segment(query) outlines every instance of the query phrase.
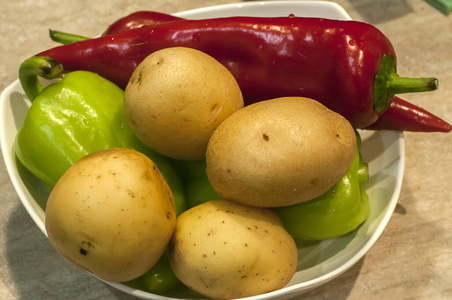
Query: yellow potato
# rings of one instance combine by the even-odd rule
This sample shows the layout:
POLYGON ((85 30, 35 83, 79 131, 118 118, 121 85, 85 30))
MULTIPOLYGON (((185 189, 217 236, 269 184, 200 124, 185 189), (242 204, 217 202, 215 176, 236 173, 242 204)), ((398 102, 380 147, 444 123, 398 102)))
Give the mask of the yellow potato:
POLYGON ((208 179, 217 193, 226 199, 249 205, 263 207, 274 207, 291 205, 310 200, 324 193, 346 174, 354 158, 356 147, 356 138, 354 130, 346 119, 314 100, 300 97, 288 97, 263 101, 243 108, 226 119, 216 130, 209 141, 206 159, 208 179))
POLYGON ((52 191, 47 202, 45 224, 50 242, 59 253, 73 263, 87 270, 102 279, 110 281, 127 281, 142 275, 156 263, 163 253, 170 239, 174 229, 176 216, 174 198, 166 182, 155 164, 147 156, 132 150, 116 148, 92 153, 73 165, 60 179, 52 191))
POLYGON ((139 139, 151 149, 166 156, 182 160, 199 160, 204 159, 208 141, 215 128, 226 118, 235 111, 243 107, 243 98, 239 87, 235 79, 227 69, 212 57, 200 51, 182 47, 175 47, 165 49, 152 53, 136 68, 125 90, 124 103, 125 112, 130 125, 139 139))
POLYGON ((226 200, 213 200, 191 208, 178 217, 175 231, 168 248, 172 268, 177 277, 186 285, 192 289, 206 296, 217 299, 226 299, 253 296, 282 288, 290 281, 296 270, 298 259, 297 247, 293 239, 284 228, 278 216, 268 208, 259 208, 246 206, 226 200))

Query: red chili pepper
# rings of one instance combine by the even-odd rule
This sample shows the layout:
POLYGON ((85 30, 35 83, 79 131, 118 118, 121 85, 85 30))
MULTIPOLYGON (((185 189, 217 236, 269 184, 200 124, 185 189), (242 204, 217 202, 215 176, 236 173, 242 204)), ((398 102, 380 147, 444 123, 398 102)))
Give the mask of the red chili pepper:
POLYGON ((81 69, 96 72, 124 88, 137 65, 149 54, 163 48, 180 46, 198 49, 214 57, 229 69, 240 85, 246 104, 276 97, 289 96, 303 96, 313 98, 347 118, 355 128, 364 128, 375 122, 380 114, 386 110, 396 93, 427 91, 437 89, 437 80, 433 78, 401 78, 396 73, 396 60, 394 50, 390 42, 379 30, 368 24, 355 21, 342 21, 314 18, 281 17, 277 18, 233 17, 203 20, 187 20, 165 23, 151 27, 145 26, 116 34, 78 42, 53 48, 38 54, 40 56, 49 56, 61 62, 67 71, 81 69))
POLYGON ((363 129, 374 130, 396 130, 401 131, 424 132, 451 132, 451 125, 440 118, 425 110, 398 97, 394 97, 394 98, 387 110, 382 114, 381 114, 376 122, 363 129))
POLYGON ((103 34, 104 35, 109 35, 118 33, 126 31, 144 26, 154 26, 163 23, 182 20, 184 19, 175 16, 158 12, 150 11, 137 11, 117 20, 109 26, 103 34))

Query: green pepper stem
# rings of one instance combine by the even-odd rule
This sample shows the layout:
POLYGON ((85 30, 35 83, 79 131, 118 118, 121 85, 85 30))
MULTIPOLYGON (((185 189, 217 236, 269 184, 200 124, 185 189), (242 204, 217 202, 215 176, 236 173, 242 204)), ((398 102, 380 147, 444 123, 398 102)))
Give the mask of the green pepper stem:
POLYGON ((33 102, 37 95, 42 91, 43 87, 39 80, 38 76, 42 77, 46 79, 54 79, 60 77, 63 71, 63 66, 57 61, 49 57, 30 57, 21 64, 19 68, 19 80, 24 91, 29 100, 33 102))
POLYGON ((438 80, 435 78, 418 78, 400 77, 397 73, 395 59, 395 57, 384 55, 381 62, 379 71, 375 77, 374 88, 374 110, 377 112, 385 111, 389 106, 395 94, 421 92, 432 91, 438 89, 438 80))
POLYGON ((392 76, 387 84, 390 91, 395 94, 405 93, 420 92, 432 91, 438 88, 438 80, 435 78, 411 78, 396 76, 392 76))
POLYGON ((79 35, 72 34, 54 30, 49 29, 49 35, 52 40, 59 43, 64 44, 68 44, 76 42, 90 39, 90 38, 79 35))

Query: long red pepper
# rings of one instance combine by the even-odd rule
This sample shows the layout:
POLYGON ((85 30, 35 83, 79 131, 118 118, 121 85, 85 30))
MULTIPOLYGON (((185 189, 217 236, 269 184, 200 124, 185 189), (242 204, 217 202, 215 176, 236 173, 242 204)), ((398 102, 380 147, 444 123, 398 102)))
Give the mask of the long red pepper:
POLYGON ((364 129, 375 130, 392 130, 418 132, 451 132, 451 125, 440 118, 434 115, 426 110, 404 100, 398 97, 394 97, 394 98, 387 110, 382 114, 379 117, 377 121, 364 129))
MULTIPOLYGON (((376 130, 394 130, 420 132, 451 132, 451 125, 440 118, 425 110, 415 105, 403 100, 395 96, 387 110, 380 115, 376 122, 363 129, 376 130)), ((113 34, 144 26, 154 26, 162 23, 182 20, 182 18, 167 14, 151 11, 137 11, 119 19, 109 26, 103 35, 113 34)), ((51 36, 55 41, 62 42, 57 38, 51 36)), ((72 42, 76 42, 79 37, 76 36, 72 42)))
POLYGON ((120 33, 53 48, 38 54, 40 56, 50 56, 63 64, 67 71, 81 69, 96 72, 124 88, 137 65, 150 53, 163 48, 179 46, 195 48, 213 56, 228 68, 238 81, 247 104, 266 99, 284 96, 303 96, 315 99, 341 114, 349 120, 355 128, 364 128, 375 122, 383 111, 387 109, 395 93, 426 91, 437 88, 437 82, 434 78, 420 79, 409 79, 398 77, 395 71, 395 53, 390 41, 372 25, 354 21, 342 21, 312 18, 298 18, 292 17, 276 18, 233 17, 204 20, 185 20, 166 23, 151 27, 145 26, 120 33))
MULTIPOLYGON (((387 110, 380 115, 376 122, 364 129, 375 130, 393 130, 419 132, 451 132, 451 125, 440 118, 425 110, 400 98, 395 96, 387 110)), ((154 26, 162 23, 182 20, 182 18, 167 14, 151 11, 138 11, 119 19, 110 25, 104 33, 104 35, 113 34, 144 26, 154 26)))

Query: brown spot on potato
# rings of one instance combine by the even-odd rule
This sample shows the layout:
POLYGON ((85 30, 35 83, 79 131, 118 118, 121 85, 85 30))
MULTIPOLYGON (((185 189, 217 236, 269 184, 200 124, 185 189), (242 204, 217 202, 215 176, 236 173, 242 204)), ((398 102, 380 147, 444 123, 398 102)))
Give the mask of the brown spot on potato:
POLYGON ((88 254, 88 250, 86 250, 90 248, 93 249, 96 247, 90 242, 88 241, 83 241, 80 243, 84 246, 80 246, 79 252, 81 253, 79 254, 86 256, 88 254))
POLYGON ((165 60, 164 56, 159 56, 158 61, 157 60, 156 65, 162 65, 165 61, 165 60))
POLYGON ((82 241, 82 244, 85 245, 90 248, 95 248, 95 247, 91 242, 87 241, 82 241))
POLYGON ((269 136, 268 135, 264 133, 263 136, 264 141, 269 141, 269 136))

